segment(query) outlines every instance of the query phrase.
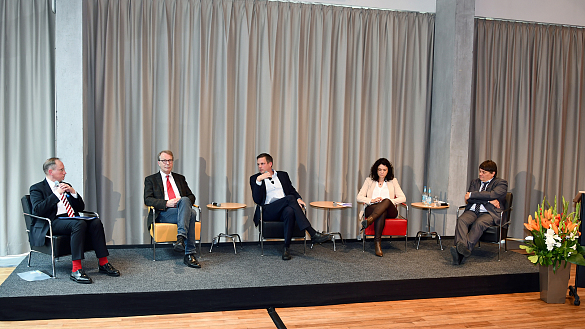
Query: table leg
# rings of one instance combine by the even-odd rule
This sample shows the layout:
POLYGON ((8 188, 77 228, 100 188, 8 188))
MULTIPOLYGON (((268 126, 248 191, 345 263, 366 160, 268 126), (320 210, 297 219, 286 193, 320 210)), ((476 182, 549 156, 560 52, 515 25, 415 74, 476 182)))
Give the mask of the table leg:
POLYGON ((340 238, 342 242, 343 245, 344 243, 344 241, 342 236, 340 232, 330 232, 330 217, 331 209, 329 208, 327 209, 326 220, 326 226, 327 230, 326 233, 332 235, 332 240, 334 247, 334 251, 336 251, 335 235, 339 235, 340 238))
POLYGON ((212 251, 213 246, 217 240, 217 244, 219 244, 222 237, 226 238, 230 238, 232 242, 234 250, 234 253, 237 254, 235 239, 237 237, 240 243, 240 247, 243 248, 243 246, 241 238, 237 233, 232 234, 228 234, 228 209, 226 209, 225 224, 225 233, 221 233, 217 235, 217 236, 213 238, 210 249, 210 254, 212 251))
POLYGON ((443 250, 441 239, 441 236, 436 232, 430 232, 431 209, 431 208, 427 208, 427 231, 419 231, 416 236, 417 240, 417 245, 416 249, 418 250, 419 249, 420 241, 421 236, 425 235, 426 236, 430 235, 432 239, 433 238, 437 237, 438 238, 437 242, 440 246, 440 250, 443 250))

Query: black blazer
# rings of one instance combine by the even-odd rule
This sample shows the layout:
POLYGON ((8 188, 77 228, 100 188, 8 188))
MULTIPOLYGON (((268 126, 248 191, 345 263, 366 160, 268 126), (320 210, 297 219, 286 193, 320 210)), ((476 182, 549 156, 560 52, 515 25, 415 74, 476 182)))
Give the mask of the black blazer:
MULTIPOLYGON (((45 178, 44 180, 31 186, 29 191, 33 215, 44 217, 54 220, 57 215, 57 206, 60 201, 58 197, 53 192, 45 178)), ((45 243, 45 237, 49 229, 48 221, 32 218, 33 224, 29 237, 32 245, 35 246, 43 246, 45 243)), ((74 211, 76 216, 79 216, 78 212, 83 211, 85 206, 81 196, 78 192, 76 198, 67 193, 66 195, 69 202, 74 211)))
POLYGON ((495 223, 498 224, 501 222, 501 213, 506 207, 505 200, 506 202, 506 196, 508 189, 508 183, 506 180, 494 177, 490 183, 489 183, 484 191, 479 192, 481 185, 481 180, 477 178, 471 181, 468 192, 472 192, 471 197, 467 200, 467 204, 465 210, 469 210, 473 204, 482 204, 493 218, 495 223), (495 200, 496 198, 500 204, 500 208, 497 208, 488 201, 495 200))
MULTIPOLYGON (((252 192, 253 199, 256 204, 260 205, 264 205, 266 198, 266 188, 264 180, 262 181, 260 186, 256 185, 256 180, 260 173, 250 176, 250 184, 252 192)), ((297 199, 302 199, 300 195, 293 186, 290 180, 288 173, 284 171, 278 171, 277 176, 283 187, 284 193, 286 195, 293 195, 297 199)), ((254 215, 254 220, 255 226, 258 226, 260 221, 260 208, 257 206, 254 215)))
MULTIPOLYGON (((157 212, 167 210, 162 178, 160 172, 156 173, 146 177, 144 183, 144 201, 145 205, 154 207, 157 212)), ((170 172, 182 197, 187 197, 191 200, 191 204, 194 204, 196 199, 189 187, 184 176, 178 173, 170 172)), ((149 228, 156 216, 153 219, 153 214, 149 213, 147 221, 147 228, 149 228)))

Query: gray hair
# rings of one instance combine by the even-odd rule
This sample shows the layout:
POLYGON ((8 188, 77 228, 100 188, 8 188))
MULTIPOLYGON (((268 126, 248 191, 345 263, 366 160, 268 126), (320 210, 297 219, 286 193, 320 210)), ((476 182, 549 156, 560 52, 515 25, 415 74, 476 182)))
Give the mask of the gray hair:
POLYGON ((55 165, 56 165, 56 161, 60 161, 60 158, 54 157, 53 157, 46 160, 43 165, 43 170, 46 175, 48 175, 48 171, 51 169, 54 169, 55 165))

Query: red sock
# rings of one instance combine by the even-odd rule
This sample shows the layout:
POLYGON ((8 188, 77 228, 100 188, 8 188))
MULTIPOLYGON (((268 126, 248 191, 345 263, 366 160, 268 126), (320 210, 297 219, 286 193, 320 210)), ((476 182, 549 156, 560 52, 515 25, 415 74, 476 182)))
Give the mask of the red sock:
POLYGON ((108 263, 108 261, 107 257, 102 257, 100 258, 99 259, 99 265, 102 266, 108 263))
POLYGON ((73 260, 72 263, 72 272, 75 272, 82 268, 81 261, 82 260, 73 260))

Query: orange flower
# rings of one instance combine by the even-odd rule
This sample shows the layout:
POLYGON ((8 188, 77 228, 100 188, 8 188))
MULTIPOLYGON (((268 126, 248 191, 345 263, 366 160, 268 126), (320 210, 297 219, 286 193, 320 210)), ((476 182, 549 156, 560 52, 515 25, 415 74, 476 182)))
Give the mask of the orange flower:
POLYGON ((529 215, 528 219, 528 223, 524 223, 524 225, 529 231, 538 230, 536 231, 540 230, 539 226, 535 220, 533 220, 531 215, 529 215))
POLYGON ((556 235, 557 234, 558 236, 558 228, 556 224, 554 223, 552 223, 552 228, 556 235))

